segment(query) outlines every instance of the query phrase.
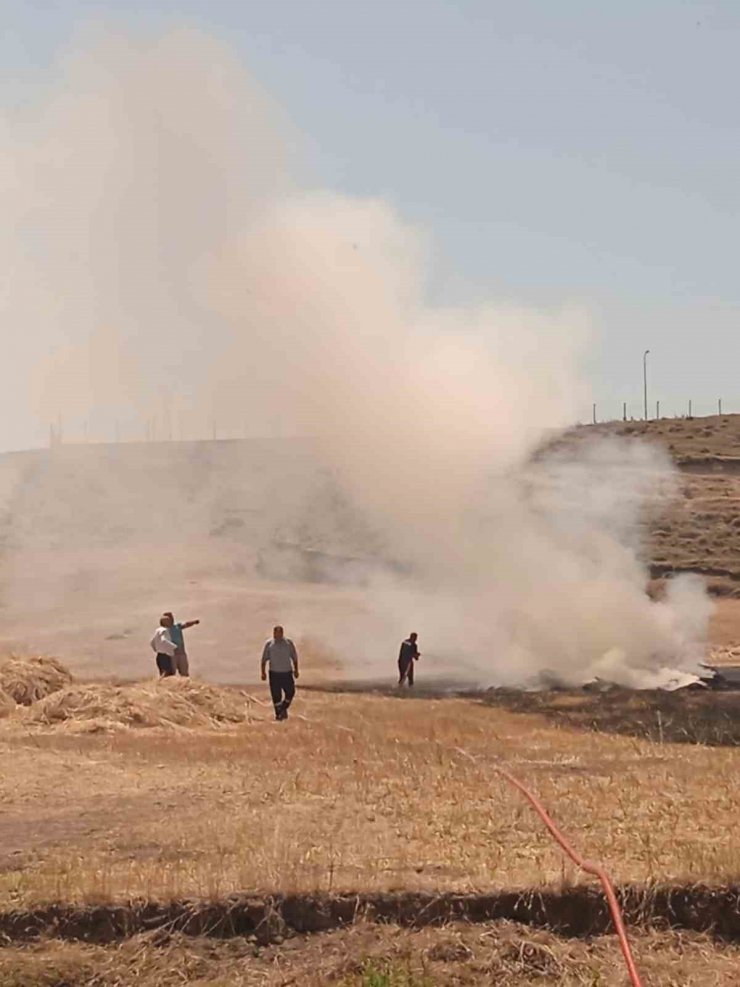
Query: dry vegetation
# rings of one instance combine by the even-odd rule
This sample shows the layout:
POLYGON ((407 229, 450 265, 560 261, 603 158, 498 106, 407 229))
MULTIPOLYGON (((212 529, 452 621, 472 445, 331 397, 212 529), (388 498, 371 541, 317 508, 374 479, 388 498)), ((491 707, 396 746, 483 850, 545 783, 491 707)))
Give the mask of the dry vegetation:
MULTIPOLYGON (((115 987, 134 983, 141 987, 180 987, 184 982, 209 987, 273 987, 290 984, 311 987, 447 987, 491 983, 507 987, 548 984, 572 987, 625 984, 618 949, 613 936, 589 940, 565 940, 545 931, 536 931, 511 923, 503 922, 474 925, 459 923, 442 928, 409 929, 360 923, 350 928, 309 938, 295 937, 263 948, 249 938, 218 941, 163 934, 138 936, 113 946, 52 942, 0 949, 0 979, 5 987, 115 987)), ((668 987, 711 987, 735 984, 740 954, 734 946, 716 944, 704 935, 651 933, 634 937, 635 954, 648 983, 668 987)))
POLYGON ((654 519, 649 530, 647 556, 657 577, 676 571, 693 571, 706 575, 711 591, 720 596, 740 597, 740 519, 738 509, 740 494, 740 414, 690 419, 663 419, 645 422, 613 422, 579 428, 555 443, 559 446, 587 441, 595 435, 610 435, 647 441, 668 451, 681 472, 681 492, 677 501, 660 517, 654 519))
MULTIPOLYGON (((668 737, 628 737, 612 734, 661 697, 644 696, 640 707, 624 703, 623 693, 579 697, 602 722, 578 723, 576 695, 538 696, 536 705, 515 707, 499 693, 493 706, 479 698, 301 692, 289 723, 275 723, 265 697, 195 683, 162 681, 128 686, 71 683, 28 707, 17 706, 0 724, 0 751, 6 768, 0 783, 0 897, 4 916, 54 900, 73 906, 104 901, 198 899, 217 902, 230 892, 265 893, 418 890, 437 896, 446 889, 465 892, 544 888, 568 892, 582 880, 561 858, 530 811, 491 769, 501 759, 538 792, 585 854, 605 861, 618 883, 732 883, 740 870, 740 856, 732 834, 740 806, 736 783, 740 754, 729 736, 726 747, 667 743, 668 737)), ((264 934, 223 941, 161 931, 99 944, 57 940, 21 943, 10 939, 0 954, 0 982, 11 985, 106 987, 128 983, 165 987, 186 981, 212 985, 335 984, 339 987, 419 987, 474 983, 587 985, 623 983, 617 948, 611 935, 581 941, 500 921, 410 929, 391 924, 364 923, 307 937, 279 924, 264 934)), ((636 954, 649 984, 732 984, 738 951, 697 934, 635 930, 636 954)), ((690 719, 698 697, 685 693, 669 697, 674 722, 690 719)))
POLYGON ((211 728, 242 722, 248 718, 249 699, 242 693, 188 680, 169 678, 160 681, 122 686, 106 684, 75 684, 55 692, 33 705, 23 720, 28 724, 67 724, 71 729, 94 732, 124 727, 162 727, 211 728))
MULTIPOLYGON (((628 737, 608 732, 633 719, 635 706, 618 707, 620 694, 586 696, 590 716, 608 710, 602 722, 585 724, 553 715, 546 698, 526 709, 469 698, 324 693, 301 690, 290 721, 275 724, 266 697, 184 681, 126 685, 70 685, 28 707, 18 707, 0 723, 0 753, 6 770, 0 780, 0 897, 3 915, 49 902, 212 900, 246 889, 251 893, 423 890, 435 897, 445 890, 550 889, 566 891, 582 880, 561 858, 528 808, 491 770, 501 759, 538 792, 585 854, 605 861, 617 882, 731 884, 740 872, 740 857, 733 834, 740 803, 736 782, 740 755, 730 736, 725 747, 668 743, 668 737, 628 737), (198 696, 202 716, 172 714, 198 696), (153 718, 131 717, 134 698, 153 718), (79 724, 95 724, 95 733, 76 733, 79 724), (460 758, 456 746, 476 759, 460 758)), ((426 987, 433 984, 616 984, 624 982, 613 937, 575 940, 498 921, 413 929, 369 923, 307 937, 278 926, 270 935, 221 941, 159 932, 104 944, 59 941, 9 942, 0 952, 0 982, 11 985, 111 987, 128 983, 165 987, 186 981, 212 985, 335 984, 339 987, 426 987)), ((734 984, 737 950, 685 932, 635 930, 637 955, 648 984, 734 984)), ((690 720, 697 698, 687 693, 670 697, 673 721, 690 720)), ((555 707, 576 712, 575 697, 561 694, 555 707)), ((644 716, 652 700, 642 696, 644 716)))
POLYGON ((6 770, 0 784, 2 850, 0 888, 6 907, 48 900, 80 901, 114 897, 216 896, 242 889, 269 892, 375 889, 479 890, 555 886, 577 880, 525 805, 490 769, 501 758, 539 793, 587 854, 607 861, 617 881, 732 881, 740 871, 740 855, 733 834, 740 803, 736 782, 740 755, 734 747, 675 746, 604 733, 588 735, 548 723, 542 716, 490 707, 475 699, 402 699, 370 695, 340 696, 303 692, 289 723, 276 724, 261 706, 250 721, 217 730, 126 729, 80 736, 59 727, 35 726, 28 716, 5 718, 0 735, 6 770), (454 751, 460 745, 478 760, 472 764, 454 751))
MULTIPOLYGON (((553 846, 537 819, 493 769, 503 761, 540 796, 585 855, 605 862, 617 884, 735 886, 740 872, 735 826, 740 812, 740 705, 734 694, 492 693, 485 697, 321 693, 301 689, 289 722, 275 723, 265 694, 177 681, 127 684, 77 683, 55 662, 13 660, 0 667, 0 916, 56 901, 71 905, 123 901, 221 900, 230 893, 264 894, 414 891, 426 893, 567 890, 584 882, 553 846)), ((336 984, 340 987, 427 987, 432 984, 617 984, 625 982, 612 936, 576 940, 498 920, 415 929, 364 922, 312 936, 284 932, 224 941, 177 933, 132 934, 117 942, 11 941, 0 951, 0 982, 16 987, 104 987, 132 983, 162 987, 188 982, 210 985, 336 984)), ((684 472, 684 495, 652 532, 654 573, 686 568, 707 572, 722 600, 712 629, 716 651, 730 661, 740 642, 740 601, 730 599, 740 578, 740 526, 734 521, 740 480, 737 462, 740 419, 618 424, 607 427, 667 442, 684 472)), ((678 930, 633 928, 637 959, 649 985, 737 984, 738 954, 734 945, 678 930)), ((301 684, 312 677, 310 655, 301 684)))
MULTIPOLYGON (((18 657, 14 656, 5 660, 0 666, 0 693, 14 704, 29 706, 72 683, 72 677, 67 668, 55 659, 43 656, 29 657, 18 657)), ((5 708, 10 708, 6 701, 5 708)))
POLYGON ((731 461, 740 457, 740 414, 720 415, 689 418, 664 418, 647 421, 617 422, 596 427, 600 430, 607 429, 622 435, 632 436, 662 443, 666 446, 679 465, 686 465, 708 460, 731 461))

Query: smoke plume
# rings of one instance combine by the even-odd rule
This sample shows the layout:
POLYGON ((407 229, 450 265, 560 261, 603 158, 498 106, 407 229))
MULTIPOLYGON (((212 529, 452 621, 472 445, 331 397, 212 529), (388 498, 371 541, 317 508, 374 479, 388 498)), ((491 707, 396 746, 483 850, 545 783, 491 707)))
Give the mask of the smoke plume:
POLYGON ((334 499, 304 497, 303 533, 358 561, 361 607, 339 624, 308 604, 300 618, 352 667, 373 668, 411 628, 419 631, 429 668, 483 684, 532 682, 545 671, 572 682, 598 674, 632 685, 657 682, 662 666, 687 666, 699 656, 708 610, 700 587, 678 580, 660 603, 648 599, 640 547, 644 514, 671 494, 671 466, 651 449, 621 442, 589 443, 532 458, 546 434, 571 423, 589 395, 579 371, 591 337, 588 315, 581 307, 549 312, 494 300, 468 308, 441 308, 429 304, 428 241, 387 203, 313 189, 294 161, 297 132, 226 47, 196 31, 181 31, 154 38, 87 34, 61 62, 54 85, 33 109, 8 115, 3 129, 7 230, 1 252, 9 275, 3 298, 5 324, 22 327, 13 400, 42 435, 50 422, 94 440, 223 436, 303 437, 334 499), (337 496, 352 519, 343 527, 337 522, 337 496))

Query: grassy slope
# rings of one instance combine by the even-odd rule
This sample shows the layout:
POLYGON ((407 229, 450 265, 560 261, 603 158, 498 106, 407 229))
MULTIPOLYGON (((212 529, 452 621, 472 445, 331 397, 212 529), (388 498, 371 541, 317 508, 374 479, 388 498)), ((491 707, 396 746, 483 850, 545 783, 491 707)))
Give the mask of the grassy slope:
POLYGON ((613 436, 652 443, 668 451, 681 473, 681 492, 676 502, 654 521, 649 532, 646 556, 658 573, 672 569, 688 569, 706 573, 711 587, 717 594, 740 596, 740 414, 692 419, 666 419, 644 422, 613 422, 578 428, 555 442, 559 447, 573 445, 597 436, 613 436))

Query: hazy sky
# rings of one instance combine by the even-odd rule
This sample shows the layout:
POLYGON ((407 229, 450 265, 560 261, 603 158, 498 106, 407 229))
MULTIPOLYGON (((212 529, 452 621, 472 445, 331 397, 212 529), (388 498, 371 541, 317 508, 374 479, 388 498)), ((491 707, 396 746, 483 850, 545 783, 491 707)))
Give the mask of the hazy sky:
MULTIPOLYGON (((202 0, 90 3, 4 0, 0 41, 6 103, 30 101, 59 51, 82 26, 101 19, 146 26, 195 25, 228 42, 305 137, 300 149, 316 186, 389 199, 403 217, 429 231, 434 251, 433 299, 448 302, 476 300, 493 294, 502 300, 548 307, 572 303, 592 310, 600 337, 588 369, 600 417, 616 417, 625 399, 635 417, 642 412, 642 351, 649 347, 651 408, 659 397, 663 413, 683 412, 690 397, 696 413, 710 413, 721 396, 726 410, 740 411, 737 365, 740 354, 740 125, 740 6, 735 2, 522 0, 202 0)), ((5 424, 0 445, 13 446, 13 431, 5 424)), ((5 327, 9 358, 15 327, 5 327)))

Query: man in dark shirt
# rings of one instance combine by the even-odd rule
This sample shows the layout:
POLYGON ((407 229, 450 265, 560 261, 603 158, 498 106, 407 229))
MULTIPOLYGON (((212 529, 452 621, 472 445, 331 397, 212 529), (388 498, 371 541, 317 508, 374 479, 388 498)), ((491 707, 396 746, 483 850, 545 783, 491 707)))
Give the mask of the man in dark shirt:
POLYGON ((420 653, 416 644, 418 635, 415 632, 410 634, 408 639, 404 640, 401 645, 398 659, 399 675, 399 687, 403 685, 404 681, 408 681, 410 688, 414 683, 414 662, 419 659, 420 653))

